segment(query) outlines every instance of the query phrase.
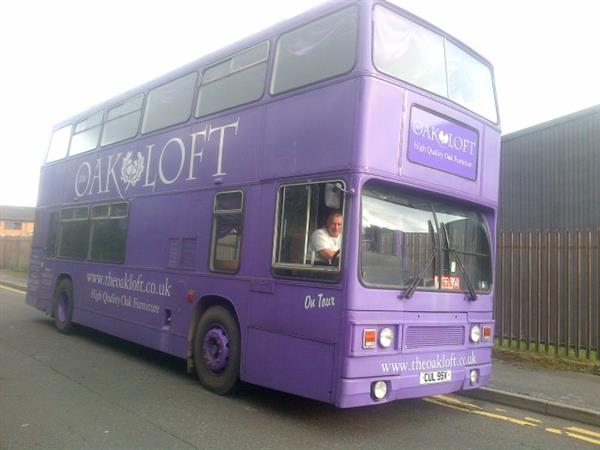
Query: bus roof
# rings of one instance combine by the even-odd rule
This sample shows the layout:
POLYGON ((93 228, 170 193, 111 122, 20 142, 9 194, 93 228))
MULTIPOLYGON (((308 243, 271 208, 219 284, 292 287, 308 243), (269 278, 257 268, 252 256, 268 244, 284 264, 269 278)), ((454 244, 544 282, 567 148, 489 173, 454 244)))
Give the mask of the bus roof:
POLYGON ((387 0, 337 0, 326 2, 291 18, 282 21, 268 28, 203 56, 158 77, 121 93, 74 115, 56 124, 53 129, 56 130, 64 126, 86 118, 93 113, 116 105, 138 94, 143 93, 174 79, 207 66, 248 47, 266 40, 273 40, 282 33, 293 29, 322 16, 353 4, 360 4, 362 8, 366 9, 376 4, 383 4, 387 7, 400 13, 414 22, 420 24, 449 39, 456 44, 490 67, 493 73, 493 66, 485 57, 436 26, 393 3, 387 0))

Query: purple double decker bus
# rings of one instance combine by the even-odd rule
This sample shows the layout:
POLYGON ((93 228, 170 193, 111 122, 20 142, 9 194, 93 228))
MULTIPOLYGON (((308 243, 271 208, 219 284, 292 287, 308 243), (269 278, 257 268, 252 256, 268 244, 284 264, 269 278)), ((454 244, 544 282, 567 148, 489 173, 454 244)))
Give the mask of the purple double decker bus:
POLYGON ((205 388, 223 394, 232 391, 240 380, 348 408, 474 388, 487 382, 491 369, 493 282, 500 137, 492 67, 485 59, 442 31, 384 0, 330 2, 77 115, 55 127, 41 176, 27 303, 51 315, 59 331, 68 333, 76 323, 183 358, 205 388))

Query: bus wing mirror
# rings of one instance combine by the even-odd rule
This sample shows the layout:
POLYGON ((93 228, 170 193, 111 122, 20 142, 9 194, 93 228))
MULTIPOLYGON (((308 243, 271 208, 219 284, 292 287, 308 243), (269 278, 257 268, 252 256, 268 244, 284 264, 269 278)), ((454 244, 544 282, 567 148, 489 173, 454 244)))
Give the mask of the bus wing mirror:
POLYGON ((339 183, 327 183, 325 187, 325 191, 324 200, 326 206, 331 209, 337 210, 341 210, 342 204, 343 186, 339 183))

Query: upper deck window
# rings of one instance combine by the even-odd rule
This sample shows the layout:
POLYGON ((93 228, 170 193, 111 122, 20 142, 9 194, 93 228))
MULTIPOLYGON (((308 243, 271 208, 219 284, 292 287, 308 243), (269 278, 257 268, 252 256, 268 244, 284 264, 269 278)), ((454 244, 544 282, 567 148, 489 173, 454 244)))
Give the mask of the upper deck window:
POLYGON ((101 144, 103 146, 119 142, 135 136, 138 130, 143 100, 143 94, 141 94, 119 105, 108 110, 105 121, 104 128, 102 133, 101 144))
POLYGON ((204 70, 196 108, 196 116, 199 117, 224 110, 260 99, 263 95, 266 75, 269 46, 270 42, 266 41, 209 67, 204 70))
POLYGON ((66 157, 69 146, 71 135, 71 130, 73 126, 69 125, 54 131, 52 135, 51 140, 46 159, 46 163, 48 163, 59 160, 66 157))
POLYGON ((357 29, 357 7, 350 7, 308 24, 281 36, 277 45, 275 61, 275 65, 271 87, 271 93, 276 94, 284 92, 345 73, 351 70, 354 65, 356 57, 357 29))
POLYGON ((197 77, 197 73, 194 72, 156 88, 149 92, 143 120, 142 133, 146 133, 180 123, 189 119, 191 112, 193 100, 197 77))
POLYGON ((486 65, 442 36, 395 13, 384 7, 377 5, 374 11, 374 29, 373 56, 375 67, 382 72, 449 99, 493 122, 497 122, 497 115, 491 69, 486 65))
POLYGON ((81 121, 76 124, 70 146, 69 155, 72 156, 95 149, 98 145, 100 133, 102 127, 103 111, 100 111, 81 121))

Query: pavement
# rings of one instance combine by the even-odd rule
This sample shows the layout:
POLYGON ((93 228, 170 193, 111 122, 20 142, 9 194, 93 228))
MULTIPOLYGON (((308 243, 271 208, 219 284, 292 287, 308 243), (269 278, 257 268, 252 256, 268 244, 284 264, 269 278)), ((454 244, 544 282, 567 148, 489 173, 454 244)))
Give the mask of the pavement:
POLYGON ((27 284, 28 274, 27 272, 20 272, 3 269, 0 269, 0 285, 9 287, 20 290, 26 291, 27 284))
MULTIPOLYGON (((526 364, 515 360, 506 360, 494 358, 491 380, 486 387, 460 392, 461 395, 524 409, 537 413, 588 424, 600 427, 600 375, 544 367, 530 363, 526 364)), ((15 289, 26 291, 28 273, 0 269, 0 284, 15 289)))

